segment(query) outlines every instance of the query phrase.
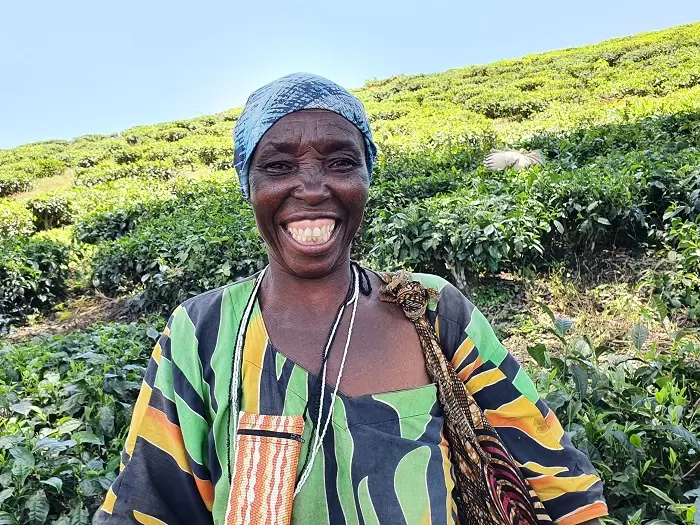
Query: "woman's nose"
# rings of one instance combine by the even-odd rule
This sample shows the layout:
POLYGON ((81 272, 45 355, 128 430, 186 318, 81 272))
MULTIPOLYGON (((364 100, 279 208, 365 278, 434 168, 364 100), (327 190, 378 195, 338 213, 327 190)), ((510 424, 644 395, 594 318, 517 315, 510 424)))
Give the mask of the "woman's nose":
POLYGON ((329 198, 330 192, 326 182, 322 166, 314 165, 301 166, 298 173, 299 182, 293 196, 306 202, 311 205, 315 205, 320 203, 329 198))

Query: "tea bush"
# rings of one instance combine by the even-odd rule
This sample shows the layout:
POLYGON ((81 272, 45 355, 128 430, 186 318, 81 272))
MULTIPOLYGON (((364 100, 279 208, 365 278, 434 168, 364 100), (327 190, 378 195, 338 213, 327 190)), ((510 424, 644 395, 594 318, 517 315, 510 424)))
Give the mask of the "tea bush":
POLYGON ((373 225, 369 235, 374 246, 369 255, 371 261, 379 268, 405 266, 444 275, 447 269, 453 282, 464 283, 468 275, 483 272, 495 272, 507 265, 525 264, 543 254, 542 236, 550 230, 551 214, 541 203, 524 195, 493 195, 473 189, 464 189, 447 195, 424 199, 410 205, 403 210, 379 214, 373 225))
POLYGON ((33 186, 32 177, 25 174, 2 173, 0 176, 0 197, 8 196, 13 194, 30 190, 33 186))
POLYGON ((74 221, 78 223, 83 219, 93 214, 110 211, 129 206, 135 203, 158 199, 163 195, 171 195, 171 185, 177 184, 177 179, 167 180, 140 178, 126 178, 107 182, 88 187, 74 187, 62 194, 68 199, 73 211, 74 221))
POLYGON ((678 217, 673 217, 665 237, 667 242, 665 248, 661 252, 663 259, 659 262, 664 271, 647 271, 645 277, 642 282, 644 286, 649 287, 668 304, 675 308, 686 307, 686 313, 690 318, 695 320, 700 319, 700 225, 698 221, 700 217, 693 221, 684 221, 678 217))
POLYGON ((35 183, 34 179, 53 176, 62 174, 66 166, 65 163, 59 160, 50 158, 40 158, 35 160, 26 160, 18 162, 13 162, 5 164, 0 164, 0 197, 31 190, 35 183))
POLYGON ((265 251, 258 235, 251 208, 242 205, 240 190, 236 187, 233 191, 197 198, 187 206, 179 207, 171 213, 158 216, 139 225, 131 232, 115 241, 99 244, 93 259, 94 275, 93 282, 100 291, 110 295, 127 292, 139 292, 133 304, 139 310, 167 310, 190 296, 249 275, 262 268, 266 261, 265 251))
POLYGON ((64 196, 55 196, 53 197, 43 197, 30 200, 27 204, 27 208, 32 214, 35 227, 37 231, 47 230, 72 223, 72 212, 70 204, 64 196))
POLYGON ((6 199, 0 199, 0 243, 4 239, 11 237, 31 235, 35 230, 32 214, 22 202, 6 199))
POLYGON ((31 314, 47 311, 64 296, 66 289, 67 267, 69 259, 69 248, 64 244, 45 238, 35 238, 17 237, 0 242, 0 331, 31 314))
POLYGON ((97 244, 104 241, 110 241, 123 236, 134 229, 139 222, 145 220, 165 207, 165 201, 153 199, 149 197, 143 201, 137 201, 127 205, 113 209, 92 213, 82 218, 75 228, 74 236, 77 241, 89 244, 97 244))
POLYGON ((119 145, 121 146, 116 148, 111 151, 111 155, 115 162, 120 165, 134 163, 142 159, 143 153, 142 151, 136 148, 125 145, 119 145))
POLYGON ((176 180, 172 183, 147 192, 140 191, 129 192, 124 200, 113 200, 109 203, 104 203, 81 217, 75 226, 74 237, 80 242, 94 244, 119 238, 131 231, 140 223, 185 207, 208 195, 218 195, 225 192, 239 192, 238 180, 229 172, 214 172, 209 177, 193 182, 189 180, 176 180))
POLYGON ((137 177, 140 173, 136 165, 130 163, 121 165, 98 165, 94 167, 76 170, 75 186, 88 187, 107 182, 129 177, 137 177))
POLYGON ((409 176, 384 179, 378 177, 370 187, 368 203, 365 211, 365 215, 361 233, 366 250, 372 247, 372 239, 367 230, 369 225, 373 224, 378 213, 382 212, 389 213, 402 210, 411 203, 422 199, 452 192, 458 190, 464 183, 465 175, 454 168, 452 170, 444 171, 431 174, 425 173, 409 176))
MULTIPOLYGON (((677 331, 669 334, 674 342, 671 348, 661 352, 652 344, 647 344, 648 328, 642 324, 635 325, 630 334, 631 355, 613 355, 610 348, 595 345, 586 337, 574 339, 568 336, 571 321, 557 317, 547 309, 553 323, 551 331, 560 341, 563 351, 560 358, 553 356, 542 343, 532 347, 528 351, 541 368, 536 373, 537 384, 547 403, 555 411, 575 446, 587 454, 603 478, 606 498, 615 524, 643 523, 694 524, 700 515, 700 478, 696 473, 700 451, 700 342, 697 332, 677 331)), ((661 307, 650 315, 668 327, 665 308, 661 307)))
POLYGON ((65 162, 55 158, 44 158, 33 161, 26 169, 27 172, 32 174, 35 178, 43 178, 61 175, 66 167, 65 162))
POLYGON ((87 187, 119 179, 130 177, 156 178, 164 180, 171 178, 176 174, 175 166, 172 160, 169 159, 164 161, 141 161, 117 165, 108 165, 80 170, 76 173, 75 185, 87 187))
POLYGON ((0 344, 0 510, 0 522, 8 525, 52 523, 58 525, 87 524, 116 476, 127 428, 152 346, 164 322, 154 318, 154 324, 110 324, 63 336, 44 337, 13 346, 0 344))

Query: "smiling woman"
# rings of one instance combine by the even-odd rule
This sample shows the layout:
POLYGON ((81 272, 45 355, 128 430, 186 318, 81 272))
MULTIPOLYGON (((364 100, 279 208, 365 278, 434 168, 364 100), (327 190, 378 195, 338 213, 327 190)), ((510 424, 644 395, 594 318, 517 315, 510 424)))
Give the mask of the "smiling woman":
POLYGON ((339 268, 347 273, 349 246, 360 225, 368 196, 369 178, 363 138, 356 126, 338 114, 327 110, 306 110, 287 115, 275 123, 262 138, 252 158, 250 170, 250 199, 260 231, 267 244, 271 264, 278 265, 289 273, 302 277, 317 278, 339 268))
POLYGON ((176 309, 155 349, 134 413, 122 460, 122 468, 96 518, 96 523, 335 524, 471 524, 591 523, 607 513, 600 480, 585 455, 574 449, 552 411, 540 400, 531 380, 498 340, 483 315, 453 286, 434 275, 379 275, 350 261, 350 246, 363 218, 376 148, 361 104, 348 91, 321 77, 297 73, 275 81, 252 94, 235 128, 235 164, 244 194, 248 197, 269 255, 269 267, 248 279, 192 298, 176 309))

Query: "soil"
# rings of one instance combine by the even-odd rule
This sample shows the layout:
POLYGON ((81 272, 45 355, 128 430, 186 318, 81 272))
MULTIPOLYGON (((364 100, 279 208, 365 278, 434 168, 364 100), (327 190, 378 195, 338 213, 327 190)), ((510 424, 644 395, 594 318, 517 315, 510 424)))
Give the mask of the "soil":
POLYGON ((0 336, 0 340, 16 343, 28 340, 36 336, 62 334, 84 329, 93 324, 100 322, 128 322, 136 320, 138 317, 124 309, 124 299, 109 298, 99 294, 93 294, 68 299, 59 310, 36 320, 31 324, 19 328, 4 336, 0 336))
MULTIPOLYGON (((497 335, 512 354, 523 364, 531 361, 526 349, 538 343, 544 343, 553 355, 561 355, 564 350, 556 336, 542 329, 552 324, 541 304, 547 305, 555 315, 572 320, 574 324, 567 337, 571 342, 584 335, 588 336, 594 345, 610 347, 616 355, 627 355, 635 353, 629 335, 635 323, 642 323, 650 329, 645 348, 655 347, 656 351, 662 351, 671 346, 672 341, 668 331, 658 323, 640 317, 640 312, 649 302, 648 294, 636 286, 645 270, 658 265, 659 261, 648 254, 617 249, 587 254, 572 254, 569 260, 557 268, 529 277, 505 273, 489 278, 482 278, 466 286, 465 293, 492 323, 497 335)), ((672 325, 683 327, 689 322, 684 317, 673 314, 672 325)))

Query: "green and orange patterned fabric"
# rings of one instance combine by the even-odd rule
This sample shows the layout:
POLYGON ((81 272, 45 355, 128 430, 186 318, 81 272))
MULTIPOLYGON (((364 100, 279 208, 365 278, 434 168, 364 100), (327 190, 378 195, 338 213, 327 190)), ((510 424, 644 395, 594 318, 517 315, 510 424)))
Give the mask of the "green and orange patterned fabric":
MULTIPOLYGON (((190 524, 203 523, 224 524, 233 458, 229 397, 234 346, 241 315, 256 282, 253 278, 191 298, 176 309, 154 350, 134 412, 122 459, 122 468, 96 518, 96 523, 190 524)), ((341 386, 329 428, 308 480, 294 500, 291 521, 294 525, 454 524, 458 522, 452 496, 454 484, 435 385, 360 396, 344 396, 341 386)), ((555 522, 572 525, 607 514, 601 482, 587 457, 573 447, 554 414, 540 398, 532 381, 496 337, 487 320, 456 288, 436 276, 414 274, 414 278, 439 291, 439 300, 430 305, 429 318, 438 333, 441 346, 555 522)), ((286 357, 283 349, 271 345, 257 302, 246 333, 243 355, 241 412, 274 416, 304 416, 308 394, 317 377, 286 357)), ((314 414, 310 411, 304 424, 301 458, 306 457, 314 414)), ((330 389, 326 389, 325 410, 330 402, 330 389)))

